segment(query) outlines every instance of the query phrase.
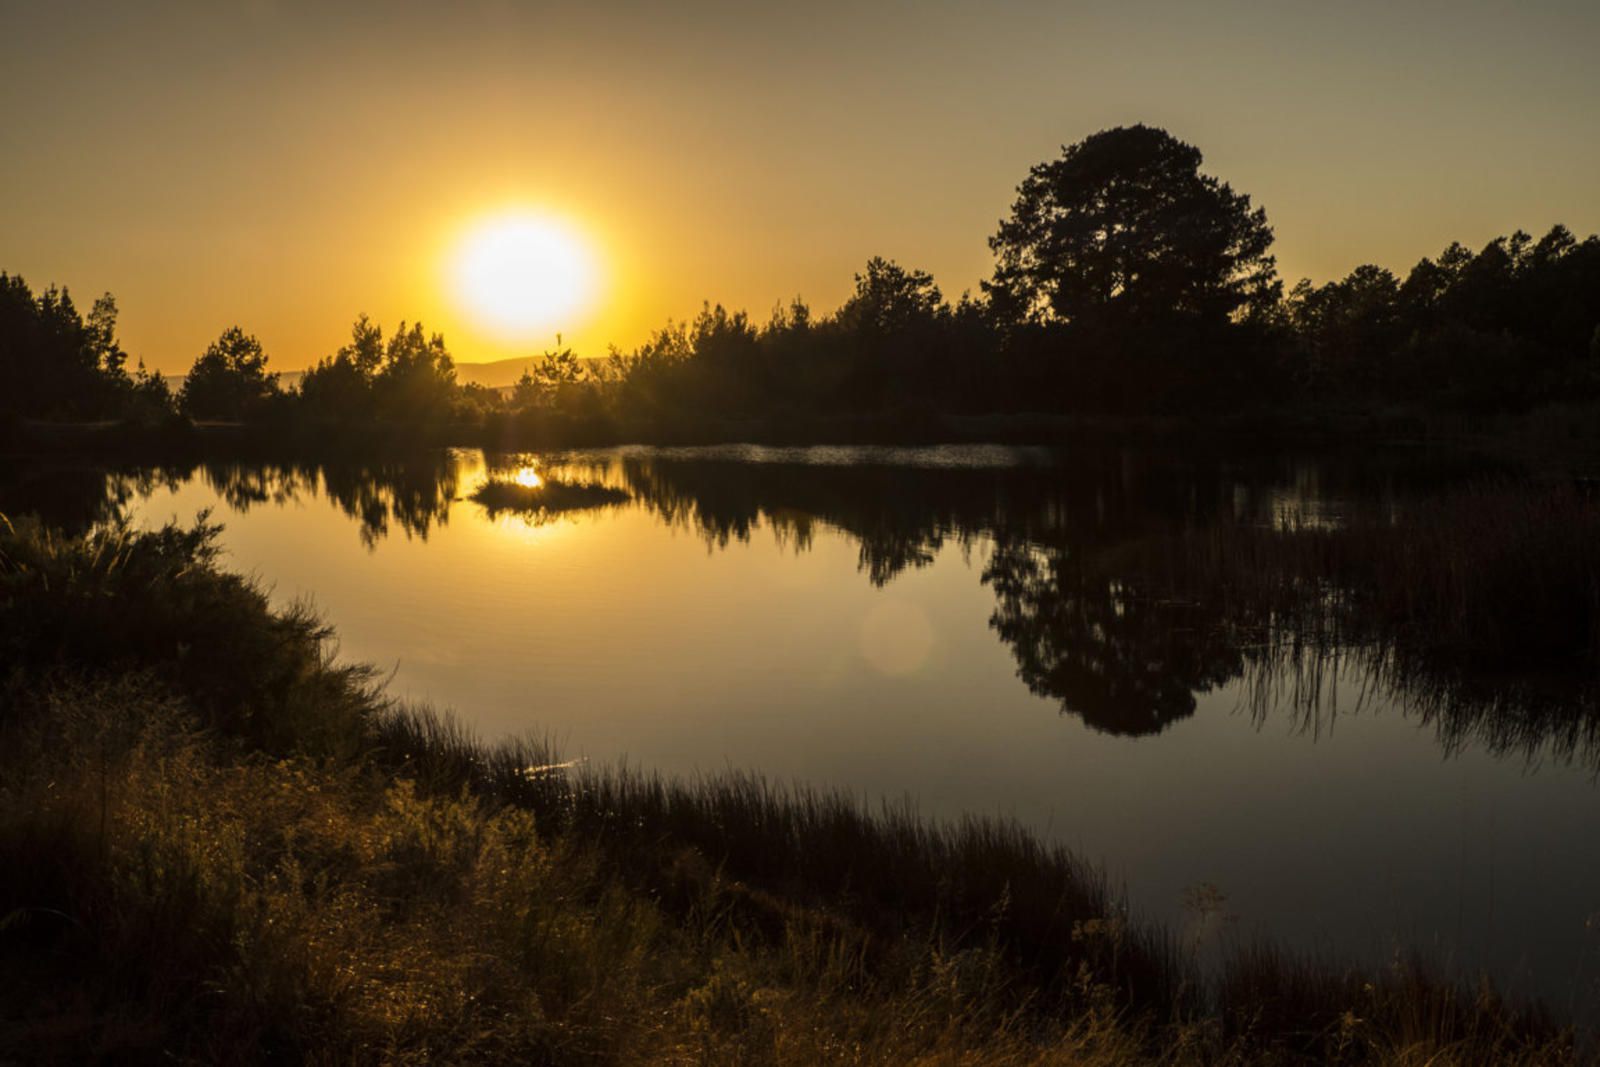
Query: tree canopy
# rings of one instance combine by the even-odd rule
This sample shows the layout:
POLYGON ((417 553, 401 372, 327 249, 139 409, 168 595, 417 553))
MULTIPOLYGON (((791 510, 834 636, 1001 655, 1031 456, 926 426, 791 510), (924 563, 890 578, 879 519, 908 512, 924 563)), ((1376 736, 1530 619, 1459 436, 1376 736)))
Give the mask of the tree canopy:
POLYGON ((421 322, 408 326, 403 320, 386 343, 382 329, 363 313, 353 325, 349 342, 308 370, 300 382, 299 399, 308 412, 319 418, 354 421, 379 419, 403 423, 438 423, 449 417, 459 395, 454 363, 441 334, 427 334, 421 322))
POLYGON ((126 370, 127 357, 115 337, 117 306, 110 293, 97 299, 86 317, 79 312, 67 290, 50 287, 35 295, 22 277, 0 273, 0 411, 60 417, 100 417, 115 413, 133 392, 136 383, 126 370))
POLYGON ((1138 125, 1101 131, 1063 150, 1061 158, 1035 165, 1021 185, 1012 212, 989 243, 997 258, 993 279, 984 286, 1000 315, 1018 321, 1078 321, 1188 314, 1205 319, 1225 319, 1244 309, 1266 310, 1280 292, 1270 248, 1274 236, 1263 211, 1225 183, 1201 173, 1201 152, 1160 129, 1138 125))
POLYGON ((179 394, 179 407, 190 418, 221 419, 240 419, 257 412, 263 404, 279 392, 277 374, 266 371, 268 359, 259 340, 236 325, 225 330, 195 362, 185 379, 179 394))
MULTIPOLYGON (((932 275, 883 256, 869 258, 838 308, 817 311, 798 298, 775 307, 765 322, 711 301, 687 321, 669 322, 642 344, 595 361, 562 347, 537 357, 511 389, 460 383, 443 338, 403 321, 391 336, 362 315, 343 345, 306 372, 296 390, 281 393, 258 342, 238 328, 228 330, 194 363, 179 402, 189 418, 303 420, 319 441, 344 426, 438 439, 466 433, 490 440, 691 440, 721 434, 760 434, 797 441, 842 432, 909 436, 950 432, 940 418, 998 413, 1182 414, 1263 411, 1286 407, 1501 412, 1600 399, 1600 236, 1579 237, 1558 224, 1538 239, 1521 230, 1473 249, 1456 242, 1406 271, 1366 263, 1341 279, 1298 282, 1285 298, 1271 253, 1273 234, 1262 209, 1202 168, 1201 152, 1160 129, 1141 125, 1100 131, 1031 168, 991 243, 996 261, 979 297, 948 300, 932 275)), ((63 288, 34 293, 18 278, 0 273, 0 438, 23 419, 122 419, 142 425, 166 422, 173 409, 161 376, 129 369, 115 333, 117 307, 108 294, 82 315, 63 288)))

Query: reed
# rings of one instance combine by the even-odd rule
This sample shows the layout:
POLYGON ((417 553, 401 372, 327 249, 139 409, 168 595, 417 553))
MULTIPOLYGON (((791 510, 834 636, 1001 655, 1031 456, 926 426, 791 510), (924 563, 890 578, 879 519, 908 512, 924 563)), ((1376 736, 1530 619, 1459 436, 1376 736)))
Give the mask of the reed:
POLYGON ((1507 667, 1600 665, 1600 497, 1568 481, 1544 485, 1495 480, 1436 494, 1404 507, 1358 507, 1332 526, 1287 522, 1268 528, 1228 522, 1171 543, 1160 562, 1170 584, 1258 618, 1287 612, 1297 625, 1355 641, 1378 636, 1437 655, 1507 667))

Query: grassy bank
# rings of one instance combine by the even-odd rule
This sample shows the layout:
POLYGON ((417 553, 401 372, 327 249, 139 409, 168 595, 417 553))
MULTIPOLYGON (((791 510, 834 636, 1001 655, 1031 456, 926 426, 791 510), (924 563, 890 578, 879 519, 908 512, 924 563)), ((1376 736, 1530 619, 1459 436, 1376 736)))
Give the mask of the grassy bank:
POLYGON ((1409 962, 1370 972, 1299 960, 1262 946, 1236 951, 1217 980, 1202 981, 1187 950, 1166 933, 1131 921, 1091 869, 1009 824, 982 820, 935 826, 901 810, 870 811, 839 795, 778 789, 748 775, 675 782, 613 768, 566 767, 540 743, 480 744, 446 719, 388 702, 367 672, 331 660, 328 631, 305 611, 274 612, 259 588, 216 567, 209 530, 111 531, 71 539, 0 523, 0 870, 0 1060, 354 1061, 1016 1063, 1575 1062, 1569 1036, 1535 1009, 1433 978, 1409 962))

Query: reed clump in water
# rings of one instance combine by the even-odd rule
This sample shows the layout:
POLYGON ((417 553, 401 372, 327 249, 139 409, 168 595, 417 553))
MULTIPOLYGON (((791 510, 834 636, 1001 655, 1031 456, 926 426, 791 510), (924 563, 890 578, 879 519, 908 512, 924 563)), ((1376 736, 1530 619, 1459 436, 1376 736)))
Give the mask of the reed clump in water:
POLYGON ((484 507, 491 517, 507 512, 527 517, 546 519, 569 513, 619 506, 628 502, 631 498, 627 491, 597 483, 580 483, 546 480, 531 484, 508 478, 493 477, 487 480, 472 493, 471 499, 484 507))

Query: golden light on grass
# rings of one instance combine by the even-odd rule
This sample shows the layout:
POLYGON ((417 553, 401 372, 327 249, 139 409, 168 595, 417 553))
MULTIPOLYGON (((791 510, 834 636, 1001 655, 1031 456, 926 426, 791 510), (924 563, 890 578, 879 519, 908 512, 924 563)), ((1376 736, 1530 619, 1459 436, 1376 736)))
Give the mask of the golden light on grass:
POLYGON ((457 244, 450 266, 456 299, 480 327, 513 341, 570 327, 593 304, 598 288, 598 266, 590 242, 572 225, 556 217, 533 211, 506 211, 481 219, 469 227, 457 244))

